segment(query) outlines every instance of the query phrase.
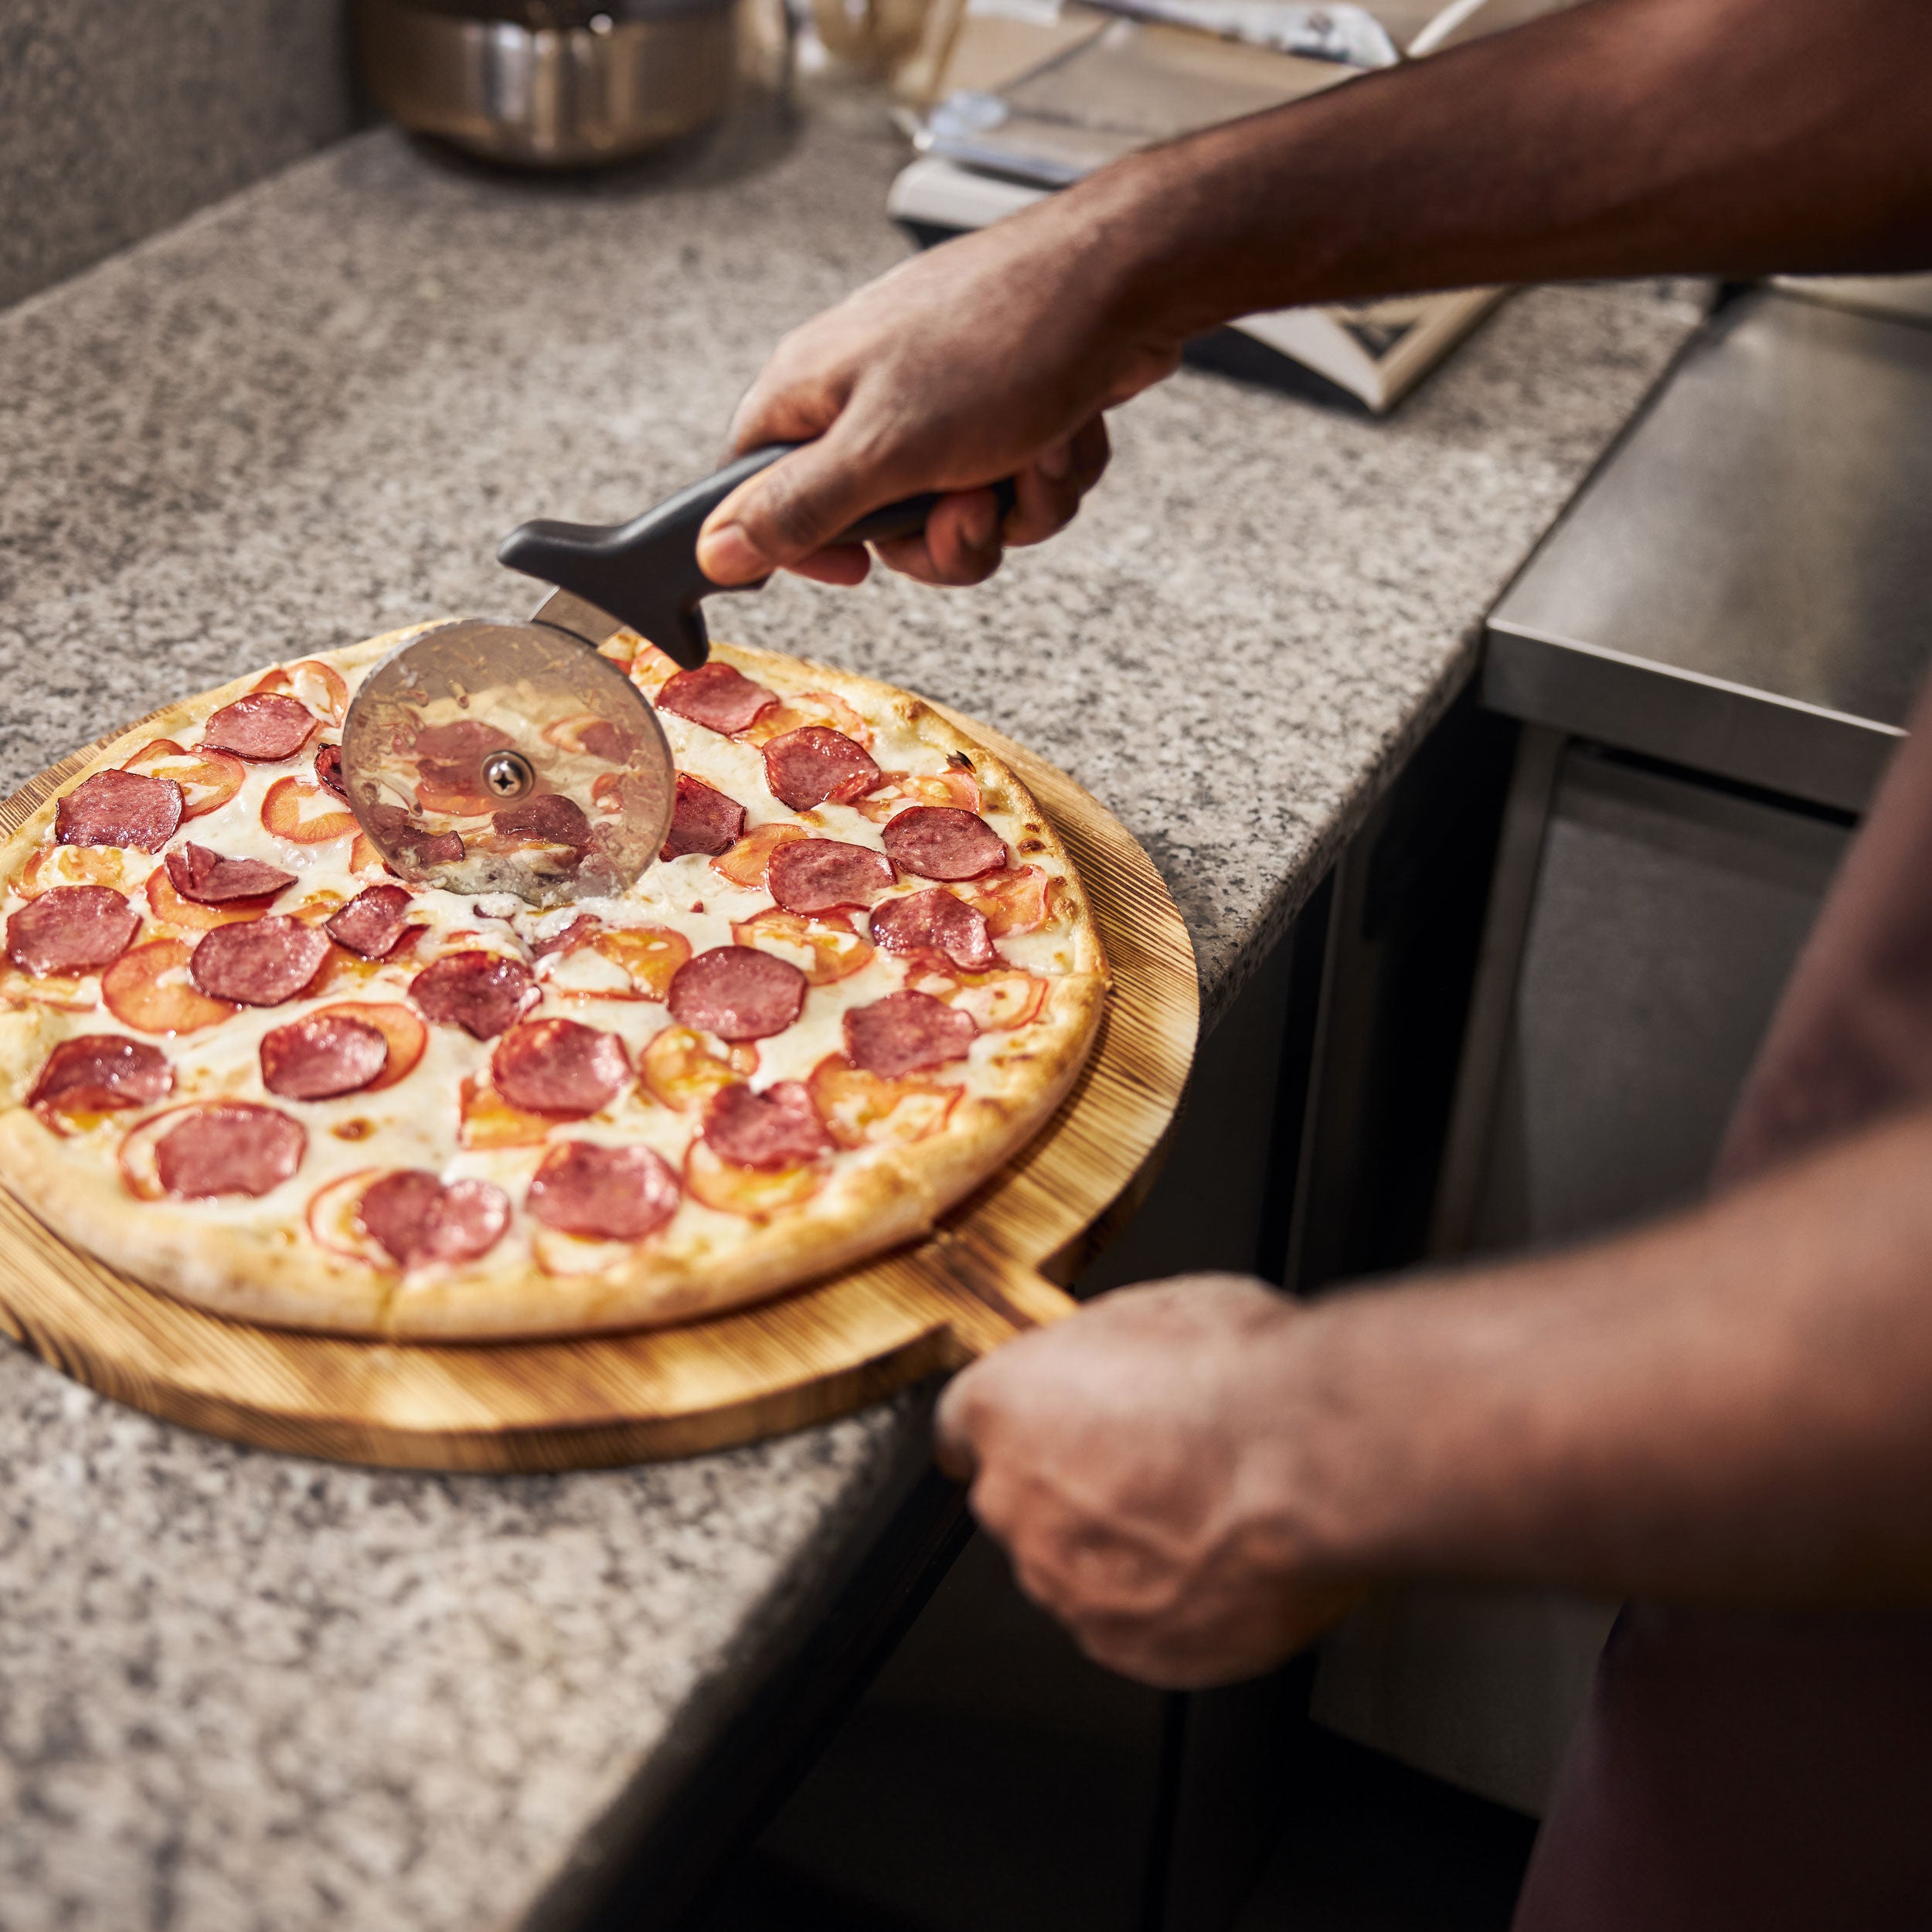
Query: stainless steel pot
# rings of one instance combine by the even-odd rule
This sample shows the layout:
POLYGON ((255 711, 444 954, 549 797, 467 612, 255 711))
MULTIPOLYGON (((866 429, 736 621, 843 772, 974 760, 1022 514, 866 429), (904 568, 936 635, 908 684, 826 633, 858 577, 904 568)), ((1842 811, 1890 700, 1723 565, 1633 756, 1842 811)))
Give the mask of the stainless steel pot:
POLYGON ((736 0, 354 0, 358 53, 366 83, 380 107, 402 125, 493 159, 542 166, 578 166, 617 160, 657 147, 718 119, 730 101, 735 75, 736 0))

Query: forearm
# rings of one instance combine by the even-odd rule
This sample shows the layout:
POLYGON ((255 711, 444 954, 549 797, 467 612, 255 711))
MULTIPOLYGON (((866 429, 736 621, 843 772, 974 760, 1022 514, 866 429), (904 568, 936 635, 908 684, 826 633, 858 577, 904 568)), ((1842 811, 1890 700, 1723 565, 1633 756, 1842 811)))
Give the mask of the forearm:
POLYGON ((1276 1344, 1287 1402, 1257 1440, 1256 1481, 1287 1499, 1279 1532, 1316 1573, 1456 1575, 1716 1600, 1932 1601, 1932 1112, 1920 1112, 1781 1172, 1682 1219, 1580 1252, 1485 1274, 1342 1294, 1284 1325, 1276 1344))
POLYGON ((1257 308, 1441 287, 1656 272, 1882 269, 1925 265, 1932 252, 1932 117, 1923 111, 1923 77, 1932 60, 1932 7, 1902 0, 1592 0, 1594 3, 1134 158, 1061 198, 1090 236, 1126 307, 1180 335, 1257 308))

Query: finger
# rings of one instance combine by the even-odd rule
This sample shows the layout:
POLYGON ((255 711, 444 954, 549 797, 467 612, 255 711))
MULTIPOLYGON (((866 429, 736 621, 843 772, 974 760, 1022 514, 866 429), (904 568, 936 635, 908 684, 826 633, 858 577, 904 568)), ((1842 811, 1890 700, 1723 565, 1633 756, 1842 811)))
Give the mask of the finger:
POLYGON ((942 498, 930 515, 923 530, 903 538, 884 540, 874 546, 882 561, 895 571, 937 587, 959 587, 984 581, 997 570, 1003 557, 997 500, 990 488, 955 493, 942 498))
POLYGON ((1070 440, 1051 448, 1033 463, 1022 467, 1015 474, 1016 502, 1002 526, 1002 536, 1007 544, 1018 547, 1036 544, 1057 533, 1073 519, 1080 505, 1081 491, 1075 471, 1070 440))
POLYGON ((794 574, 822 583, 842 587, 851 587, 863 582, 870 572, 871 555, 862 545, 832 545, 822 549, 786 566, 794 574))
POLYGON ((1097 413, 1077 430, 1070 440, 1074 471, 1082 495, 1094 488, 1106 470, 1111 458, 1111 440, 1104 416, 1097 413))
POLYGON ((721 586, 747 583, 822 549, 864 514, 898 494, 874 466, 859 461, 852 447, 855 439, 835 426, 828 433, 776 462, 739 486, 709 515, 699 533, 696 559, 705 575, 721 586))
POLYGON ((974 1369, 970 1367, 955 1377, 942 1393, 934 1417, 934 1445, 935 1461, 943 1472, 961 1481, 971 1479, 979 1468, 974 1433, 976 1418, 972 1413, 974 1369))

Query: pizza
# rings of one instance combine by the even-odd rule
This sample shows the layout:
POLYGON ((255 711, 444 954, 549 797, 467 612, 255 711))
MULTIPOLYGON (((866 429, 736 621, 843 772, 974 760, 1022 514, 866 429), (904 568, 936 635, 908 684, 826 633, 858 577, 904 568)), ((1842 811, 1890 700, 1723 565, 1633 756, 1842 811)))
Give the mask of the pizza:
MULTIPOLYGON (((660 860, 624 893, 552 910, 409 884, 388 872, 341 791, 340 725, 358 679, 416 628, 285 665, 155 715, 63 781, 0 849, 0 1182, 64 1239, 139 1280, 225 1316, 361 1336, 456 1339, 580 1333, 682 1321, 781 1291, 920 1234, 1026 1143, 1073 1083, 1103 1013, 1107 969, 1082 886, 1049 821, 1009 767, 913 696, 828 667, 722 644, 693 672, 626 632, 603 647, 655 705, 679 767, 675 812, 660 860)), ((542 815, 500 832, 542 839, 542 815)))

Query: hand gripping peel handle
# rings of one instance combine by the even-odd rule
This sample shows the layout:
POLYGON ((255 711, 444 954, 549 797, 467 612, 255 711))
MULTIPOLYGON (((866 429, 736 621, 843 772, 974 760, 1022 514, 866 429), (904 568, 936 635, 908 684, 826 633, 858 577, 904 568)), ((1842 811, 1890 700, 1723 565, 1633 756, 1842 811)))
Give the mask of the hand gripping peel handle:
MULTIPOLYGON (((698 535, 707 516, 740 485, 801 445, 783 442, 756 449, 624 525, 600 527, 550 521, 528 522, 512 532, 499 547, 499 561, 509 568, 549 582, 620 619, 688 669, 706 662, 709 641, 700 600, 708 595, 760 588, 762 582, 733 586, 716 584, 699 570, 695 551, 698 535)), ((940 497, 927 492, 883 507, 861 519, 831 542, 850 544, 885 540, 920 530, 940 497)), ((1003 517, 1017 495, 1010 478, 994 485, 1003 517)))

